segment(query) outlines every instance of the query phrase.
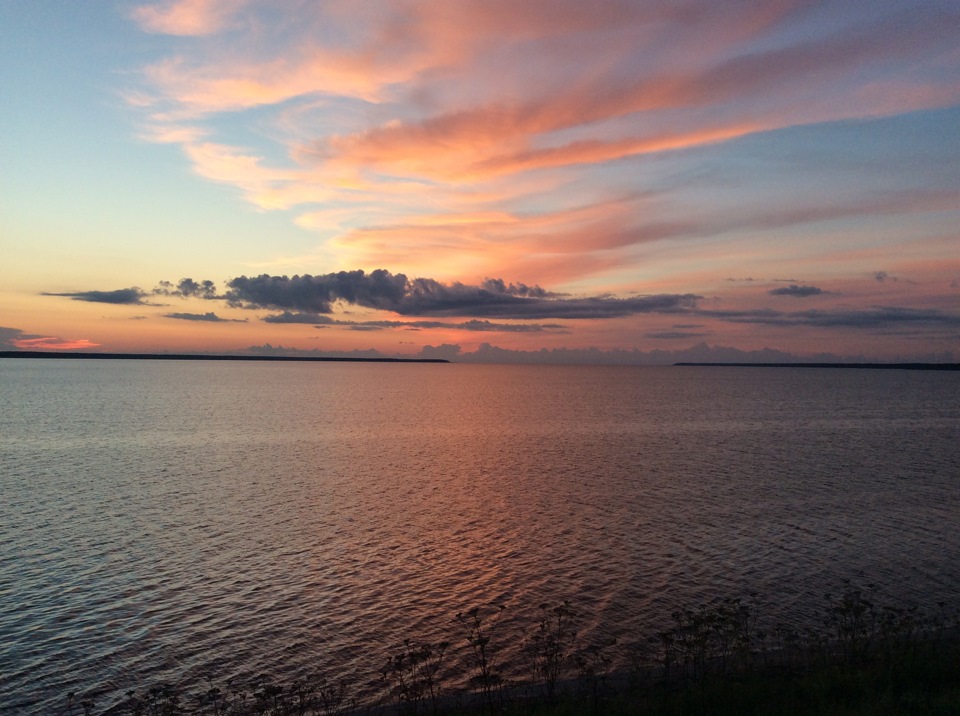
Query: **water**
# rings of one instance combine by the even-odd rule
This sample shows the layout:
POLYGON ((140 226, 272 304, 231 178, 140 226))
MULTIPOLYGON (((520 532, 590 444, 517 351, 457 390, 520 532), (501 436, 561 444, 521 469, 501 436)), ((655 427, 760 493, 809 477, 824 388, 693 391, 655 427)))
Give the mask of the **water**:
POLYGON ((839 370, 96 361, 0 361, 0 711, 20 714, 57 712, 70 691, 95 694, 99 711, 119 701, 126 690, 167 680, 191 688, 209 674, 221 684, 265 672, 281 678, 314 671, 351 679, 362 698, 376 699, 378 667, 404 637, 453 640, 452 664, 463 657, 455 613, 492 602, 506 602, 501 637, 514 645, 540 603, 570 599, 581 613, 581 640, 642 638, 663 625, 673 609, 757 591, 769 600, 770 619, 812 620, 824 594, 847 577, 895 601, 960 604, 960 373, 839 370))

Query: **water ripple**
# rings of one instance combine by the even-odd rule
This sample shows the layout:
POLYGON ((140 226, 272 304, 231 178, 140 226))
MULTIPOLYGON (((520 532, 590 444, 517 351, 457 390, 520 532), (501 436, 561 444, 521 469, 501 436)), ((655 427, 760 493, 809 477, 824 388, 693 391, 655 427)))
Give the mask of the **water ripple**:
MULTIPOLYGON (((406 637, 436 639, 457 636, 456 612, 495 602, 509 603, 499 628, 506 638, 533 624, 538 603, 569 599, 582 611, 581 639, 649 635, 677 608, 757 590, 782 612, 770 617, 811 620, 816 601, 843 578, 876 583, 896 600, 960 602, 960 489, 960 375, 836 372, 445 366, 88 364, 47 361, 41 376, 2 365, 0 429, 0 709, 5 713, 55 713, 67 692, 93 690, 104 708, 126 690, 165 679, 191 688, 210 676, 246 679, 263 672, 289 676, 318 669, 355 680, 374 699, 380 662, 406 637)), ((506 653, 503 662, 521 668, 517 654, 506 653)))

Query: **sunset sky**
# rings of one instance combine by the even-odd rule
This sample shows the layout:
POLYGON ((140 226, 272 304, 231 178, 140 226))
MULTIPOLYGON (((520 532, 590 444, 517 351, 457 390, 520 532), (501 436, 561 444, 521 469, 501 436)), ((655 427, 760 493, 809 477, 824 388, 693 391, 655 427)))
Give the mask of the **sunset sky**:
POLYGON ((750 351, 768 348, 803 357, 826 353, 882 360, 960 360, 960 4, 951 0, 596 0, 263 0, 168 0, 164 2, 0 0, 0 349, 240 353, 284 349, 457 357, 494 346, 509 351, 681 351, 701 343, 750 351))

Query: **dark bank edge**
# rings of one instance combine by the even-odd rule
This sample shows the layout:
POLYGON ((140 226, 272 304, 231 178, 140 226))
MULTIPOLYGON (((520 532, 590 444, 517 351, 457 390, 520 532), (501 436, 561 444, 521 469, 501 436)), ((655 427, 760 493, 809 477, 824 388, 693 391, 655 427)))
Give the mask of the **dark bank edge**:
POLYGON ((736 367, 759 368, 828 368, 861 369, 926 370, 941 371, 955 371, 960 370, 960 363, 822 363, 810 362, 788 363, 751 363, 729 362, 676 362, 673 366, 684 367, 736 367))
POLYGON ((457 614, 466 661, 457 668, 442 660, 451 642, 432 644, 409 638, 394 647, 385 643, 372 647, 388 656, 379 680, 381 695, 365 702, 350 693, 360 682, 319 677, 277 682, 262 674, 246 687, 228 681, 224 692, 208 678, 209 688, 193 694, 167 683, 127 691, 118 702, 117 683, 104 684, 81 695, 70 693, 57 713, 72 716, 256 716, 581 716, 737 716, 771 714, 798 716, 872 716, 903 713, 939 715, 960 714, 960 620, 940 601, 932 614, 916 607, 875 602, 870 584, 866 591, 845 580, 840 595, 825 594, 819 628, 770 625, 761 613, 767 602, 754 593, 747 601, 734 597, 672 612, 672 627, 623 643, 616 639, 586 644, 577 639, 582 614, 565 601, 554 607, 542 603, 540 623, 514 634, 531 671, 527 679, 506 678, 494 656, 512 638, 495 630, 505 604, 457 614), (608 650, 626 649, 630 666, 614 671, 608 650), (450 685, 451 668, 470 678, 466 692, 450 685), (114 701, 106 710, 95 709, 97 701, 114 701))
POLYGON ((366 363, 450 363, 445 359, 435 359, 351 357, 289 356, 208 355, 204 354, 159 354, 137 353, 96 353, 29 351, 0 351, 0 358, 79 359, 161 360, 198 361, 255 361, 278 362, 343 362, 366 363))

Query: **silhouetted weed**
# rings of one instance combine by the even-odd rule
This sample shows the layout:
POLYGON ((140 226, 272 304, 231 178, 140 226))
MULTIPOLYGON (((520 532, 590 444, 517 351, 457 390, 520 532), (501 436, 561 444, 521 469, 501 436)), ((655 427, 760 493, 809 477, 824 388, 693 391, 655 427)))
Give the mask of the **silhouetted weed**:
MULTIPOLYGON (((520 714, 629 713, 673 714, 714 713, 960 713, 960 638, 957 621, 941 602, 932 618, 923 616, 917 607, 879 605, 871 592, 845 582, 838 596, 826 595, 818 628, 781 625, 761 629, 758 600, 727 599, 673 612, 670 627, 622 647, 614 640, 578 646, 578 614, 567 600, 553 606, 541 604, 535 626, 518 634, 501 634, 503 605, 457 613, 456 622, 464 638, 460 662, 466 665, 475 700, 456 693, 446 698, 447 684, 460 677, 444 665, 453 648, 448 641, 431 643, 405 639, 381 667, 381 682, 389 691, 393 713, 422 714, 495 712, 520 714), (531 699, 531 691, 507 689, 499 660, 501 649, 527 653, 539 699, 531 699), (632 666, 633 678, 610 689, 607 678, 617 655, 632 666), (559 690, 567 673, 576 674, 578 689, 559 690)), ((348 683, 314 677, 285 682, 260 676, 242 690, 229 683, 223 691, 208 678, 206 689, 190 695, 164 682, 139 693, 133 692, 107 712, 137 716, 331 716, 357 711, 357 698, 350 698, 348 683)), ((70 692, 63 714, 93 716, 94 702, 70 692)))
POLYGON ((577 676, 579 684, 589 690, 593 712, 597 714, 600 710, 600 701, 606 686, 607 676, 614 660, 609 652, 617 646, 617 639, 612 639, 605 642, 591 645, 572 655, 577 669, 577 676))
POLYGON ((435 644, 413 642, 408 639, 404 641, 402 650, 388 658, 382 670, 382 679, 394 696, 398 705, 404 711, 416 715, 423 699, 429 699, 433 713, 437 713, 438 701, 442 691, 440 679, 440 670, 449 642, 442 642, 435 644))
POLYGON ((475 673, 472 680, 479 684, 487 705, 492 712, 494 707, 493 690, 501 685, 502 677, 496 669, 496 661, 500 646, 491 640, 491 635, 495 632, 505 608, 502 604, 492 605, 493 610, 490 616, 482 614, 480 609, 475 607, 465 613, 461 612, 456 615, 456 619, 465 631, 466 639, 472 651, 475 673))
POLYGON ((77 704, 76 703, 77 698, 75 692, 70 692, 67 697, 67 713, 71 715, 75 713, 74 706, 78 705, 82 710, 83 716, 90 716, 95 704, 93 700, 89 699, 83 699, 77 704))
POLYGON ((540 617, 536 627, 528 637, 527 650, 532 660, 534 682, 542 685, 548 702, 555 701, 557 682, 571 655, 576 641, 577 631, 575 627, 576 614, 567 600, 556 606, 550 607, 545 603, 539 604, 540 617))

